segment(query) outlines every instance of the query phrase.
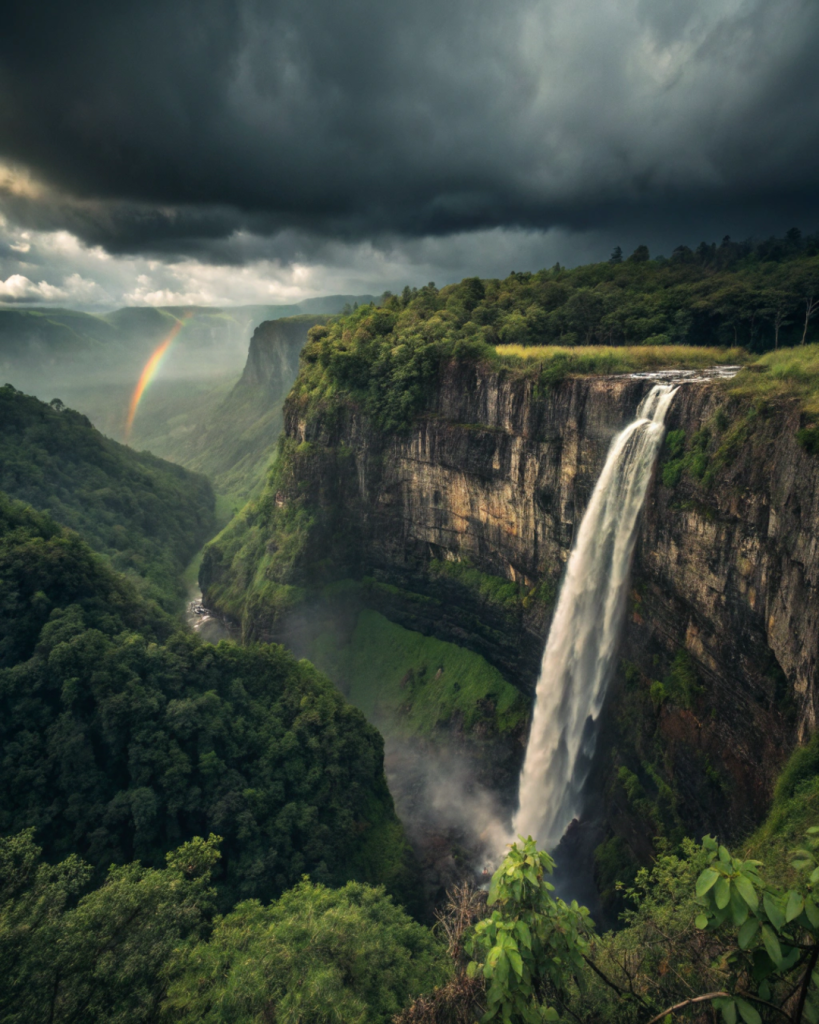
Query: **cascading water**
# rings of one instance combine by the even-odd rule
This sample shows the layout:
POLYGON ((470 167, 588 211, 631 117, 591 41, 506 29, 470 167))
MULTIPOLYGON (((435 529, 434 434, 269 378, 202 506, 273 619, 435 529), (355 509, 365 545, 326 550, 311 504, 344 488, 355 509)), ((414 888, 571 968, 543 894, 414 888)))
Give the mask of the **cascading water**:
POLYGON ((638 520, 664 434, 664 419, 677 388, 656 384, 639 406, 636 420, 615 437, 586 511, 570 558, 542 660, 531 730, 519 787, 519 808, 513 820, 513 835, 534 836, 543 848, 554 849, 579 808, 580 791, 585 780, 595 740, 594 724, 601 710, 612 670, 623 619, 638 520))

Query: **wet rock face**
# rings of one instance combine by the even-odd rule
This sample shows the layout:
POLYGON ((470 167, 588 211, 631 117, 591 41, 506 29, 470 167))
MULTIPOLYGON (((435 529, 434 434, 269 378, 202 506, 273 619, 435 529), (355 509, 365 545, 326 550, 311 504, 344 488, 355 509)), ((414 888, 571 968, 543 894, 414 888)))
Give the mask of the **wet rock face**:
MULTIPOLYGON (((704 826, 735 837, 760 818, 769 799, 776 772, 795 741, 815 727, 817 644, 819 640, 819 461, 797 445, 798 409, 786 404, 756 418, 725 464, 716 462, 707 485, 685 474, 673 489, 657 474, 647 497, 634 564, 634 595, 621 646, 651 721, 628 722, 633 700, 621 672, 612 685, 598 745, 596 785, 611 792, 610 817, 628 816, 627 802, 614 783, 618 764, 630 759, 637 772, 652 757, 674 783, 679 818, 689 832, 704 826), (681 650, 689 658, 698 682, 691 700, 647 700, 652 681, 661 680, 681 650)), ((615 434, 631 421, 651 382, 626 378, 569 379, 539 394, 532 382, 461 363, 448 368, 424 413, 406 435, 380 435, 357 411, 307 421, 294 404, 285 407, 285 430, 292 439, 311 442, 313 454, 297 485, 319 512, 313 555, 333 562, 339 576, 371 576, 386 585, 378 609, 404 625, 470 647, 492 662, 522 691, 533 694, 551 611, 543 601, 502 606, 480 589, 434 567, 464 561, 481 572, 525 585, 558 584, 574 535, 615 434)), ((684 430, 689 439, 723 407, 729 420, 748 411, 731 406, 716 383, 690 383, 679 390, 667 418, 668 430, 684 430)), ((277 639, 282 626, 261 618, 250 625, 249 635, 277 639)))
MULTIPOLYGON (((817 707, 816 676, 819 607, 817 541, 819 525, 819 461, 798 446, 799 410, 789 403, 755 418, 749 435, 707 488, 685 476, 673 491, 656 480, 646 505, 633 576, 642 593, 625 631, 623 653, 644 665, 649 655, 685 649, 694 662, 702 692, 689 711, 662 708, 658 725, 681 785, 681 794, 690 819, 704 797, 692 761, 707 761, 728 786, 732 799, 724 804, 730 831, 736 834, 755 823, 770 796, 776 772, 796 741, 803 740, 815 728, 817 707)), ((677 394, 667 427, 692 432, 711 420, 721 400, 719 391, 693 385, 677 394)))

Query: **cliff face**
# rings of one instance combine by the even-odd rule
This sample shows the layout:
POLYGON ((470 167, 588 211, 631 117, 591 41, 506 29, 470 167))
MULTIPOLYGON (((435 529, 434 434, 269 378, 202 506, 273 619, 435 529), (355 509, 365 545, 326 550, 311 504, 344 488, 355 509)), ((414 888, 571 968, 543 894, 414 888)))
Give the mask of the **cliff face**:
MULTIPOLYGON (((637 849, 641 833, 705 827, 735 837, 762 815, 778 767, 795 741, 815 726, 819 562, 819 461, 796 444, 799 410, 788 403, 757 414, 728 400, 717 384, 684 384, 673 402, 666 426, 699 443, 700 467, 671 481, 660 469, 648 493, 634 565, 634 591, 622 646, 623 663, 603 715, 594 785, 609 794, 606 823, 637 849), (624 769, 635 782, 623 785, 624 769)), ((354 409, 306 418, 292 402, 285 406, 285 432, 293 452, 291 467, 272 500, 279 510, 297 504, 310 510, 310 537, 287 582, 310 585, 318 571, 382 582, 378 609, 402 624, 475 649, 524 692, 533 694, 556 588, 574 536, 614 434, 630 421, 651 382, 626 378, 571 378, 540 394, 531 380, 453 362, 430 397, 428 409, 405 435, 381 435, 354 409)), ((244 628, 248 637, 287 638, 288 618, 257 601, 245 609, 244 628)), ((203 566, 205 590, 235 570, 216 548, 203 566)))
POLYGON ((299 366, 299 357, 310 328, 327 320, 325 315, 302 315, 284 319, 265 321, 255 329, 249 347, 247 361, 238 387, 263 386, 274 401, 283 399, 297 377, 299 366))
POLYGON ((302 316, 263 322, 254 329, 242 376, 218 404, 203 411, 197 423, 185 436, 169 436, 165 443, 172 444, 174 459, 211 477, 219 492, 231 494, 240 503, 260 489, 270 457, 282 428, 282 404, 298 373, 299 355, 306 342, 309 328, 325 321, 327 316, 302 316))

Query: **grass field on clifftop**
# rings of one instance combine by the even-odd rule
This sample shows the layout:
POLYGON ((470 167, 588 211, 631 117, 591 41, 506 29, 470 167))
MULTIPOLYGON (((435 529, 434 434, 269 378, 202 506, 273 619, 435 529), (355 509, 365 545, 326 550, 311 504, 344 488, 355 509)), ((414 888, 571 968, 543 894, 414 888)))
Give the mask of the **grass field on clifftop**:
POLYGON ((716 365, 741 365, 747 363, 751 357, 743 348, 726 348, 664 345, 632 346, 547 346, 507 344, 495 346, 495 350, 504 365, 527 368, 536 362, 542 365, 541 373, 550 377, 558 373, 561 377, 571 375, 602 375, 652 371, 663 369, 701 369, 716 365))
POLYGON ((810 416, 819 416, 819 344, 807 344, 797 347, 780 349, 766 354, 749 365, 731 381, 724 385, 730 394, 753 399, 772 400, 780 398, 799 398, 804 412, 810 416))

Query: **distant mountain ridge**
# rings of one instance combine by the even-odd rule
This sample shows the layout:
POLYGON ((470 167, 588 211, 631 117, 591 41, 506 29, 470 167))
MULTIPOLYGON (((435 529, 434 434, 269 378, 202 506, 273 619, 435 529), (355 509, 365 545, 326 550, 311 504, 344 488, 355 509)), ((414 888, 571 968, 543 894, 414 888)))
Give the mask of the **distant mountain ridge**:
POLYGON ((301 315, 330 315, 340 313, 346 305, 366 304, 376 299, 370 295, 330 295, 308 299, 294 304, 249 305, 223 308, 194 306, 125 307, 103 315, 61 308, 0 306, 0 379, 48 400, 59 392, 61 382, 80 374, 85 385, 133 376, 180 319, 185 323, 164 363, 164 376, 210 376, 226 372, 241 373, 249 338, 260 322, 301 315), (195 353, 198 358, 193 366, 189 357, 195 353))
POLYGON ((311 327, 327 322, 327 315, 301 315, 262 322, 256 327, 251 338, 243 374, 230 391, 206 394, 185 416, 182 411, 183 394, 173 381, 157 388, 135 438, 137 445, 210 477, 218 493, 231 495, 234 502, 242 503, 260 488, 283 426, 282 405, 298 374, 300 355, 311 327), (166 391, 168 395, 163 406, 159 401, 166 391))

